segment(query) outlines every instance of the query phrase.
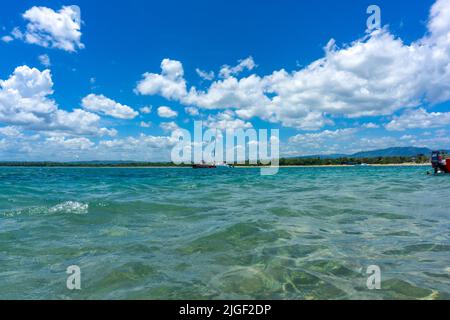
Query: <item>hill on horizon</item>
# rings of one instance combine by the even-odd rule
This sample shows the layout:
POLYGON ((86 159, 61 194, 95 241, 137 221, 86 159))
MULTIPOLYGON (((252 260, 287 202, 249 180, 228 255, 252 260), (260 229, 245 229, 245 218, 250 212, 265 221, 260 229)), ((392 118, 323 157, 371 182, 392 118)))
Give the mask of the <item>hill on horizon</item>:
POLYGON ((416 156, 420 154, 427 155, 431 154, 432 150, 428 148, 422 147, 390 147, 392 148, 379 149, 367 151, 363 151, 352 154, 340 154, 318 155, 310 155, 306 156, 294 157, 292 158, 312 158, 333 159, 346 157, 349 158, 362 158, 385 157, 412 157, 416 156))

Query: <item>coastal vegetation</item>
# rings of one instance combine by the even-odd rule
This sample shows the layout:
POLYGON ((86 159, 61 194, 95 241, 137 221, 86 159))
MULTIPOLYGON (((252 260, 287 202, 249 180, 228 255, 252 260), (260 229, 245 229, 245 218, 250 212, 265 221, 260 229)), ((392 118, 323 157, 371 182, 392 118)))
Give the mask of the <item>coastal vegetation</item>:
POLYGON ((300 165, 304 166, 313 165, 355 165, 368 164, 373 165, 394 164, 411 163, 415 163, 420 164, 429 162, 429 157, 422 155, 414 157, 397 156, 381 157, 372 157, 356 158, 350 157, 328 158, 319 157, 311 158, 284 158, 280 159, 280 166, 300 165))
MULTIPOLYGON (((395 164, 412 163, 421 164, 429 162, 429 158, 424 155, 419 155, 415 157, 396 156, 388 157, 372 157, 364 158, 342 157, 337 158, 315 157, 281 158, 279 162, 279 166, 316 166, 339 165, 360 165, 364 164, 375 165, 384 165, 395 164)), ((93 162, 0 162, 0 166, 9 167, 190 167, 190 165, 177 165, 171 162, 125 162, 108 162, 97 161, 93 162)), ((243 164, 232 164, 236 166, 261 166, 261 163, 255 164, 247 163, 243 164)))

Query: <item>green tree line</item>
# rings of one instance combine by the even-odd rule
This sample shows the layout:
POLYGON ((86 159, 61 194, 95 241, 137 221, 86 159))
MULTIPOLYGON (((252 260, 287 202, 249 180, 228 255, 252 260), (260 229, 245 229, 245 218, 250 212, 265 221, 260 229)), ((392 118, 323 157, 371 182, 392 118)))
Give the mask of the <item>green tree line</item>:
MULTIPOLYGON (((407 157, 403 156, 389 157, 354 158, 349 157, 333 158, 323 158, 319 157, 309 158, 281 158, 278 165, 285 166, 295 166, 340 165, 382 164, 391 164, 414 163, 420 164, 429 162, 429 158, 423 155, 419 155, 415 157, 407 157)), ((175 167, 188 167, 191 165, 176 165, 171 162, 122 162, 118 163, 86 162, 63 162, 65 163, 57 162, 0 162, 0 166, 13 167, 175 167)), ((237 166, 244 166, 252 165, 248 161, 244 164, 233 164, 237 166)), ((262 166, 261 162, 254 166, 262 166)))

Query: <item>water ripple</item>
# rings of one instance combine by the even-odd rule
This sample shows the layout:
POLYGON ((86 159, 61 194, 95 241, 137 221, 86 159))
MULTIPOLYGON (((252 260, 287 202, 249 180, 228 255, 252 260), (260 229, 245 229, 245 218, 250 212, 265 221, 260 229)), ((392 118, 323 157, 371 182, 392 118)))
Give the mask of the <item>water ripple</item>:
POLYGON ((450 299, 450 223, 448 218, 450 178, 426 176, 423 167, 362 167, 358 168, 282 168, 277 176, 261 177, 258 169, 212 170, 166 169, 0 168, 0 298, 59 299, 255 299, 450 299), (83 272, 83 291, 70 293, 65 287, 66 268, 70 265, 79 265, 83 272), (366 286, 366 268, 374 263, 382 268, 382 290, 369 291, 366 286))

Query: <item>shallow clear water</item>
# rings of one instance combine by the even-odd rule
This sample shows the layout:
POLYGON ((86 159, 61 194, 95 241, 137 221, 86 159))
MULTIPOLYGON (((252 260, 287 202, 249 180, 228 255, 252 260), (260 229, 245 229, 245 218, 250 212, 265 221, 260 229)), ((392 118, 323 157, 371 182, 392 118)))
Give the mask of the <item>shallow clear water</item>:
POLYGON ((249 299, 450 299, 450 176, 426 176, 427 167, 348 167, 342 168, 283 168, 276 176, 260 176, 258 169, 226 169, 208 170, 172 169, 0 168, 0 299, 22 298, 31 299, 249 299), (69 291, 66 287, 66 268, 71 265, 79 265, 82 272, 82 291, 69 291), (368 290, 366 270, 369 265, 379 265, 382 272, 382 290, 368 290))

